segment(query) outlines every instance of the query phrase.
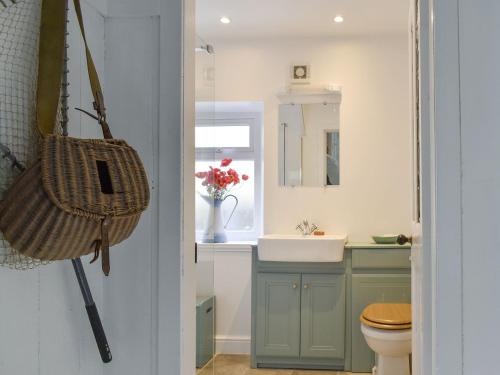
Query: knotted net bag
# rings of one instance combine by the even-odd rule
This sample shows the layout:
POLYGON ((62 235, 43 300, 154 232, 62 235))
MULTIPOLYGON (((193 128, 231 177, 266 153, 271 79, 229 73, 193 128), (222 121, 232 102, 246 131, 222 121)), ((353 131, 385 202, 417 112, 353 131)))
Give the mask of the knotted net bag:
MULTIPOLYGON (((41 13, 41 0, 0 0, 0 145, 6 146, 23 166, 29 167, 38 158, 39 140, 35 122, 36 110, 35 106, 36 100, 37 73, 38 65, 38 53, 41 13)), ((30 269, 44 262, 21 255, 12 248, 0 232, 0 265, 16 269, 30 269)), ((18 170, 14 169, 10 160, 5 157, 5 150, 0 150, 0 200, 19 174, 18 170)))

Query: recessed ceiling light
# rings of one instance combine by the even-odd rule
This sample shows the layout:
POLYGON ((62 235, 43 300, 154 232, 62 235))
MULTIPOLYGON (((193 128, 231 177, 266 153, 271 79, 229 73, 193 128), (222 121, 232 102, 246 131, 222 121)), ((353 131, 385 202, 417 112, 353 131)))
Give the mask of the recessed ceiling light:
POLYGON ((220 18, 220 22, 224 24, 228 24, 231 23, 231 19, 228 17, 224 16, 220 18))
POLYGON ((342 23, 344 20, 343 16, 339 15, 338 15, 334 18, 334 22, 338 23, 342 23))

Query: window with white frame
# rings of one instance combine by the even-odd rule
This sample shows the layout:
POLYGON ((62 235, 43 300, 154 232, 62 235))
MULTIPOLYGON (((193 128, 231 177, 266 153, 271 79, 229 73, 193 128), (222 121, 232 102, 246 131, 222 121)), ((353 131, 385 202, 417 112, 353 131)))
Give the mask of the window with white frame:
MULTIPOLYGON (((226 227, 226 231, 229 241, 241 241, 254 240, 261 234, 262 198, 262 142, 261 138, 262 116, 262 111, 248 112, 235 112, 233 107, 233 112, 197 113, 195 133, 196 157, 196 172, 203 172, 208 171, 212 168, 219 168, 223 159, 231 159, 230 168, 236 171, 240 178, 240 183, 231 188, 228 193, 237 197, 239 203, 226 227), (243 175, 248 176, 246 180, 241 179, 243 175)), ((202 178, 196 178, 196 223, 197 237, 201 238, 209 220, 209 203, 202 197, 207 195, 207 190, 202 178)), ((230 218, 234 205, 234 200, 228 199, 221 205, 226 220, 230 218)))

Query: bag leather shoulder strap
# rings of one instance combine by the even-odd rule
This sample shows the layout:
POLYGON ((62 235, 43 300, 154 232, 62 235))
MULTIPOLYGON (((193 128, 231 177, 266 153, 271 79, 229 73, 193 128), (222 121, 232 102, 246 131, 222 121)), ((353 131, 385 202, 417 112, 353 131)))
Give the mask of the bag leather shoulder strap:
MULTIPOLYGON (((39 49, 39 64, 37 98, 37 120, 39 132, 44 135, 53 133, 56 120, 60 94, 60 90, 64 64, 63 60, 65 44, 65 14, 66 0, 42 0, 42 14, 39 49)), ((109 139, 113 138, 106 119, 106 112, 102 90, 97 72, 86 37, 81 7, 80 0, 73 0, 76 14, 84 43, 89 80, 94 100, 93 105, 103 132, 104 138, 109 139)))
POLYGON ((104 138, 109 139, 113 138, 109 127, 106 120, 106 112, 102 90, 97 71, 87 41, 83 19, 80 2, 80 0, 73 0, 76 13, 81 32, 85 47, 88 74, 93 97, 94 97, 94 108, 98 115, 98 120, 103 132, 104 138))

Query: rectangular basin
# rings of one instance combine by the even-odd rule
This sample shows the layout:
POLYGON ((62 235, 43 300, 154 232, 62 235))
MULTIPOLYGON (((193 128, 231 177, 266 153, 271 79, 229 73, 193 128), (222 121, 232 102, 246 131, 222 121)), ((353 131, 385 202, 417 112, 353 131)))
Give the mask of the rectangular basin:
POLYGON ((344 257, 344 247, 347 239, 347 235, 302 236, 304 235, 267 235, 258 239, 258 254, 259 260, 264 261, 289 262, 342 262, 344 257))

